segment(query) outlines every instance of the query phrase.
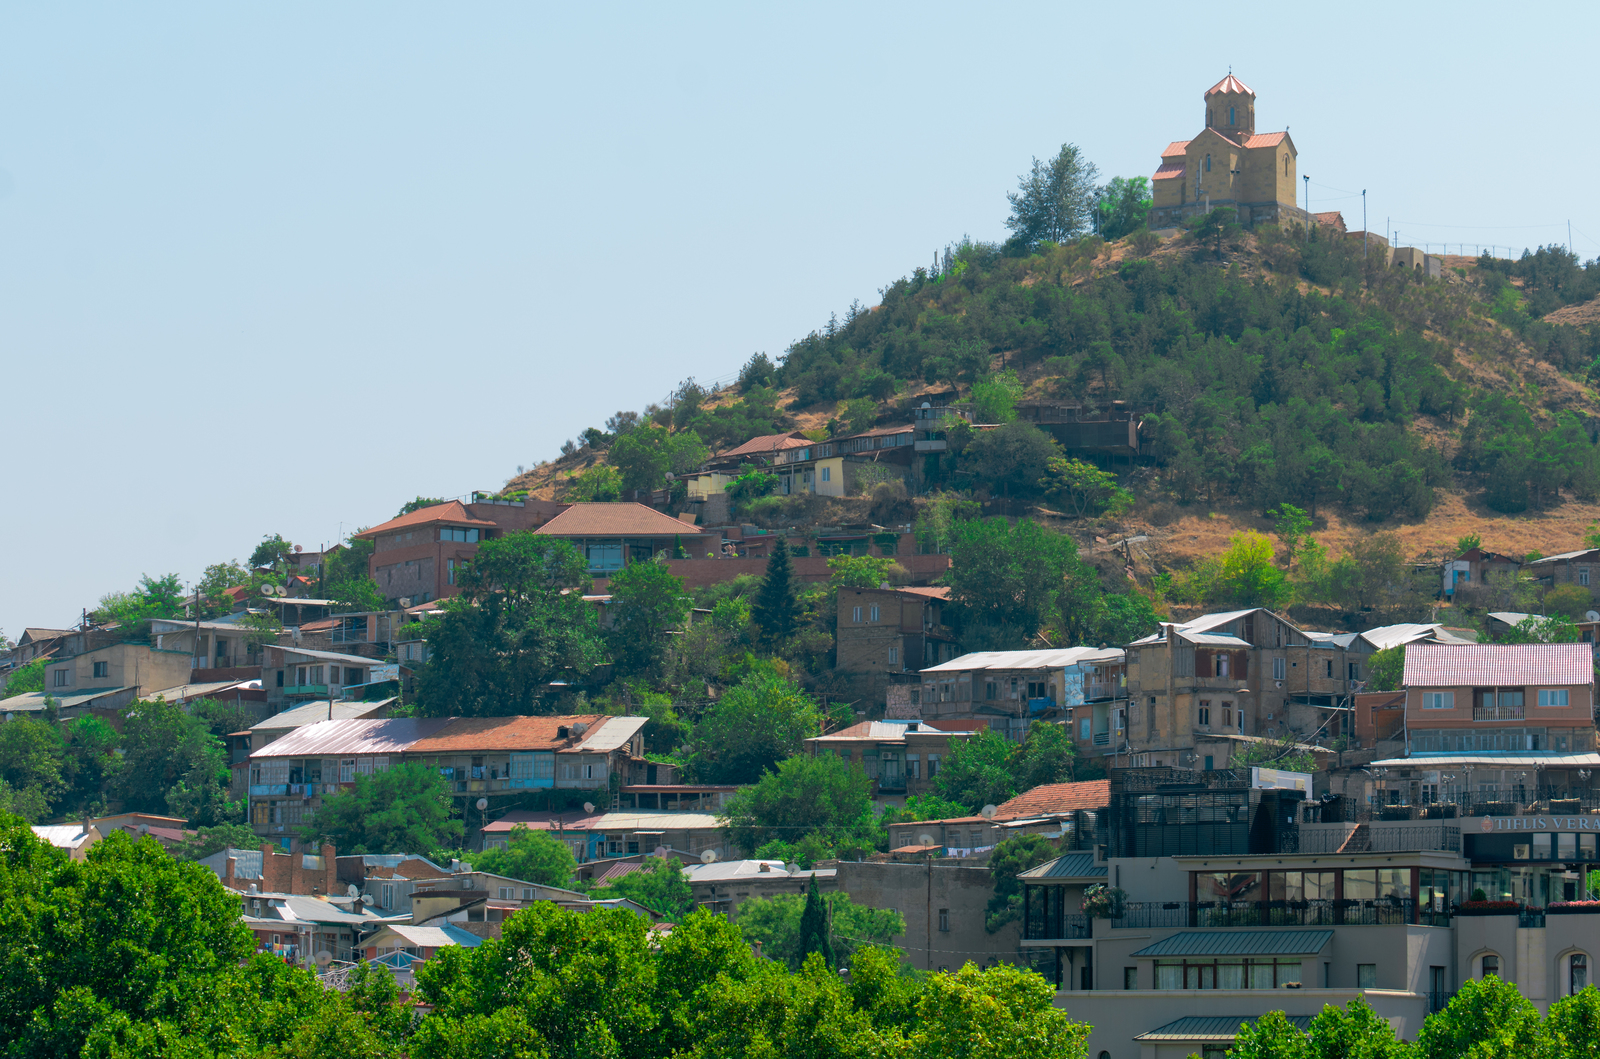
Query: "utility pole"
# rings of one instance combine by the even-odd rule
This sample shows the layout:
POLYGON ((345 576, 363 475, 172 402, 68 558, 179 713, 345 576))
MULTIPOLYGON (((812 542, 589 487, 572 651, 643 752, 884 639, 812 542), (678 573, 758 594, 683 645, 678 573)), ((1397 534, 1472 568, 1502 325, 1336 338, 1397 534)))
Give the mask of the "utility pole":
POLYGON ((1362 190, 1363 207, 1363 231, 1364 243, 1363 250, 1364 266, 1367 264, 1368 246, 1370 238, 1370 234, 1368 230, 1367 211, 1366 188, 1362 190))
POLYGON ((1569 237, 1569 254, 1572 254, 1572 229, 1570 220, 1568 221, 1569 237))
POLYGON ((1311 223, 1311 214, 1309 208, 1309 176, 1305 175, 1303 178, 1305 190, 1305 204, 1306 243, 1309 244, 1309 238, 1311 223))

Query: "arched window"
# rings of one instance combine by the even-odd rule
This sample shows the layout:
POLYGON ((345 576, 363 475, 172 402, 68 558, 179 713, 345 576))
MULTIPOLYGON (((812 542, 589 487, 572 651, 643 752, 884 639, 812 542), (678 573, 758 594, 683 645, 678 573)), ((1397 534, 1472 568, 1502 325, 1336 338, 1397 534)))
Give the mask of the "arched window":
POLYGON ((1228 124, 1231 126, 1235 125, 1235 107, 1229 107, 1229 120, 1228 124))
POLYGON ((1568 995, 1575 995, 1583 990, 1588 983, 1587 972, 1587 956, 1582 953, 1573 953, 1569 959, 1570 990, 1568 995))
POLYGON ((1500 973, 1500 961, 1498 956, 1493 954, 1486 954, 1481 958, 1480 969, 1480 978, 1486 978, 1492 975, 1498 977, 1500 973))
POLYGON ((1210 173, 1211 169, 1211 157, 1208 153, 1205 160, 1205 171, 1210 173))
POLYGON ((1290 157, 1286 152, 1283 157, 1284 165, 1284 175, 1288 177, 1289 171, 1290 157))

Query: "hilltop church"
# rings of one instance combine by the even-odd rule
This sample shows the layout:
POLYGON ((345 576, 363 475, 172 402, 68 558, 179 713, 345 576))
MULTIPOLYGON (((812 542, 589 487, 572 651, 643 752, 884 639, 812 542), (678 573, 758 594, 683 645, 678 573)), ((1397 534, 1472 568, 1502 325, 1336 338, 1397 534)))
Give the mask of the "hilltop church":
POLYGON ((1258 224, 1304 225, 1307 213, 1297 206, 1296 148, 1287 132, 1256 133, 1255 93, 1231 73, 1204 94, 1205 118, 1203 131, 1190 140, 1172 142, 1162 153, 1160 166, 1153 176, 1153 202, 1147 223, 1151 229, 1176 226, 1191 217, 1221 205, 1236 209, 1240 223, 1250 226, 1258 224))

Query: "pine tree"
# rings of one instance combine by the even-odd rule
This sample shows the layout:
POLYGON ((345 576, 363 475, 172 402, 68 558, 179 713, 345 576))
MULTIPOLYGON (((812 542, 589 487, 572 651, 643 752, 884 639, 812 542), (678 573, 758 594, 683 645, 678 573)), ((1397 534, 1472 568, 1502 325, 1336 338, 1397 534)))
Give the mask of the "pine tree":
POLYGON ((753 616, 767 642, 774 645, 785 641, 794 633, 796 622, 795 605, 791 582, 791 564, 786 540, 780 536, 775 543, 772 555, 768 561, 765 577, 756 597, 753 609, 753 616))
POLYGON ((814 872, 810 879, 806 902, 801 918, 799 943, 801 961, 812 952, 818 952, 830 969, 836 965, 827 908, 820 893, 814 872))

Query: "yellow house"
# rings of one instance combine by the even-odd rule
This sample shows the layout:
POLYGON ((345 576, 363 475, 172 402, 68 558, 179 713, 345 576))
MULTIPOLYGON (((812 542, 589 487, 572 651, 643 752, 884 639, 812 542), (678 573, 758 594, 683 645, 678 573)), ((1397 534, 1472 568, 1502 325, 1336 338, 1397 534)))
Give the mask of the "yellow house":
POLYGON ((1237 210, 1239 222, 1251 226, 1259 224, 1304 225, 1308 216, 1297 204, 1297 151, 1287 131, 1264 133, 1256 132, 1255 93, 1230 73, 1204 94, 1204 128, 1190 140, 1172 142, 1162 153, 1160 166, 1152 177, 1153 201, 1147 224, 1152 228, 1176 226, 1189 218, 1223 205, 1237 210))

